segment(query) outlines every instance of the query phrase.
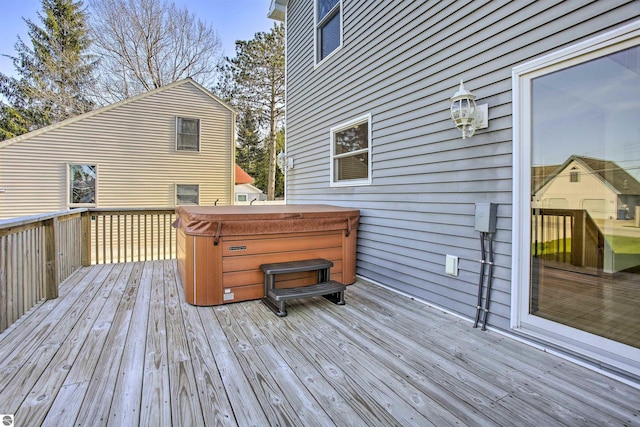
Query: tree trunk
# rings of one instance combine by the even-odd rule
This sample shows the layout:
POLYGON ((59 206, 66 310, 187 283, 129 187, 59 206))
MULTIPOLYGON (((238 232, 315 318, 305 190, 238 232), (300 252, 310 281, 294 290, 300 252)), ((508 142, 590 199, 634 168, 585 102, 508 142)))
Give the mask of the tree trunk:
POLYGON ((270 124, 269 147, 269 172, 268 179, 267 200, 274 200, 275 198, 276 154, 276 107, 274 98, 272 95, 272 101, 270 107, 270 124))

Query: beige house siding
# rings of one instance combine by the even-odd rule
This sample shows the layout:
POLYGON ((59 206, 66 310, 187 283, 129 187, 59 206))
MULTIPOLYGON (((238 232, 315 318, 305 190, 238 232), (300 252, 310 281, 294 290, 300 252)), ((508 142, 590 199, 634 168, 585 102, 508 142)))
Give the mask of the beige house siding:
POLYGON ((131 99, 4 142, 0 142, 0 218, 14 217, 69 208, 67 164, 97 164, 97 195, 96 206, 102 208, 129 207, 175 207, 175 184, 198 184, 200 188, 200 205, 213 205, 218 198, 218 204, 233 204, 234 180, 234 112, 191 80, 187 79, 131 99), (200 118, 200 152, 176 151, 176 117, 200 118))
POLYGON ((532 207, 539 208, 586 209, 592 218, 607 219, 615 219, 617 215, 618 203, 618 194, 596 174, 577 161, 572 161, 559 173, 535 194, 532 201, 532 207), (571 182, 570 173, 574 169, 579 175, 579 182, 571 182))

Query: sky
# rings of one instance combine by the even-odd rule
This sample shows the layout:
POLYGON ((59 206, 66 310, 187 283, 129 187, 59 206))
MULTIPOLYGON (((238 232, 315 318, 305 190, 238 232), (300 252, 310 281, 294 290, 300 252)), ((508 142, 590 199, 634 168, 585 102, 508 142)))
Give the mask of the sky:
MULTIPOLYGON (((211 24, 218 34, 222 43, 223 52, 225 56, 235 56, 235 40, 251 40, 256 32, 269 31, 275 21, 266 17, 272 0, 174 0, 175 4, 180 7, 185 6, 200 19, 211 24)), ((1 21, 0 26, 0 55, 4 55, 15 56, 14 46, 18 39, 18 34, 30 46, 26 24, 22 18, 29 19, 37 25, 42 25, 37 13, 41 11, 41 0, 0 0, 1 21)), ((0 72, 9 75, 15 75, 13 65, 10 59, 4 56, 0 56, 0 72)), ((85 7, 90 0, 84 0, 85 7)))
POLYGON ((640 147, 637 140, 640 130, 640 101, 640 47, 633 47, 534 79, 532 85, 533 109, 533 123, 532 164, 537 165, 560 165, 572 155, 578 155, 613 161, 640 181, 640 147))

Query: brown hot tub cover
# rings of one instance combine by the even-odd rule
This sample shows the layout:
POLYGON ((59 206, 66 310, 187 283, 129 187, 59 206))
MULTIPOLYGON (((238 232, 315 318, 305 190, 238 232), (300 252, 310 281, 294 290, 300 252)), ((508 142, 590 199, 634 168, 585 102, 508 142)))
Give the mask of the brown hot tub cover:
POLYGON ((355 209, 326 205, 262 205, 252 206, 245 205, 241 206, 197 206, 179 207, 177 211, 178 217, 172 226, 181 229, 188 235, 214 237, 214 244, 218 242, 219 238, 223 236, 323 231, 332 230, 344 230, 347 237, 351 230, 357 229, 359 221, 359 210, 355 209))

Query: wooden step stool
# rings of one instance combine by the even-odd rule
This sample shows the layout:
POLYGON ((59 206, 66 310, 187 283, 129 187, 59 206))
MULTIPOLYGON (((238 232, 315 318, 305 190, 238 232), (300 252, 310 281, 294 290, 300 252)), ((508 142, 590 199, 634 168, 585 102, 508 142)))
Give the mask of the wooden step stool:
POLYGON ((346 286, 336 281, 330 280, 330 269, 333 265, 333 262, 323 259, 305 260, 266 264, 261 265, 261 268, 264 273, 264 291, 265 295, 263 301, 276 315, 283 317, 287 315, 285 304, 287 300, 317 296, 322 296, 336 304, 340 305, 344 305, 344 293, 346 286), (290 288, 279 289, 275 288, 275 276, 279 274, 305 272, 308 271, 318 271, 318 283, 313 285, 290 288))

